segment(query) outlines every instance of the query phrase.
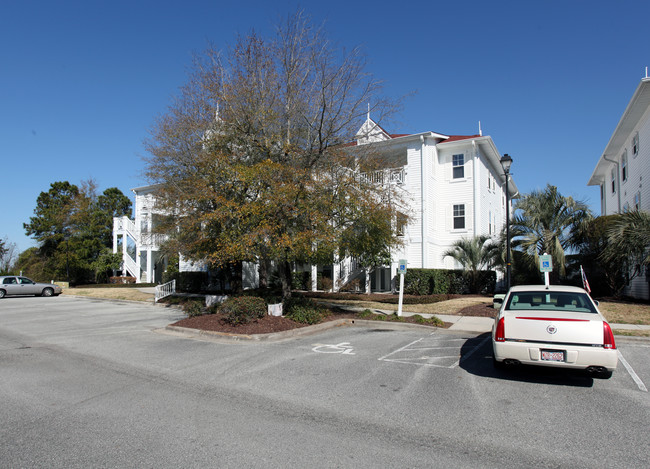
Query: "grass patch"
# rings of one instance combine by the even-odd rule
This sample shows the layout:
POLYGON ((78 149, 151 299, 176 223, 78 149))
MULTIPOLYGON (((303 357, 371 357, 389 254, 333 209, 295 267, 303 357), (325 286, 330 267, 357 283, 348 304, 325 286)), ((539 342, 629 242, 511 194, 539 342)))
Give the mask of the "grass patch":
POLYGON ((140 291, 131 287, 117 288, 84 288, 77 287, 71 288, 63 289, 62 295, 80 296, 92 298, 98 298, 118 300, 123 300, 147 302, 153 302, 154 295, 152 294, 140 292, 140 291))
POLYGON ((636 330, 624 330, 614 329, 613 331, 614 335, 618 336, 639 337, 650 337, 650 331, 636 330))
POLYGON ((646 303, 637 303, 626 301, 618 301, 608 300, 599 302, 599 309, 610 323, 632 324, 641 325, 650 325, 650 306, 646 303))

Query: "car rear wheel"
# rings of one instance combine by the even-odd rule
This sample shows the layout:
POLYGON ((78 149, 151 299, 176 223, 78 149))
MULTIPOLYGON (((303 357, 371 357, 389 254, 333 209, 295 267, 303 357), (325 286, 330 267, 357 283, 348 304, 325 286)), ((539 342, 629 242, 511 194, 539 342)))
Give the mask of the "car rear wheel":
POLYGON ((53 296, 54 291, 53 289, 48 287, 43 290, 41 296, 48 297, 53 296))
POLYGON ((0 298, 4 298, 6 295, 6 294, 5 290, 0 289, 0 298))

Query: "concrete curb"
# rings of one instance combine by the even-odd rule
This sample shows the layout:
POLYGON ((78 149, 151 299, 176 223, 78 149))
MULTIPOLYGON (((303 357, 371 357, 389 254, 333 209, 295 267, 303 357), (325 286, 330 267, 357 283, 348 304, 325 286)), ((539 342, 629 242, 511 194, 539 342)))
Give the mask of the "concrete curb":
POLYGON ((404 330, 425 329, 431 331, 439 329, 433 326, 405 323, 352 319, 347 318, 343 319, 334 320, 319 324, 280 332, 265 334, 237 334, 202 330, 169 325, 164 328, 155 330, 155 332, 162 333, 167 333, 173 335, 192 339, 225 341, 236 342, 278 342, 311 335, 339 327, 352 327, 356 326, 365 327, 381 330, 404 330))

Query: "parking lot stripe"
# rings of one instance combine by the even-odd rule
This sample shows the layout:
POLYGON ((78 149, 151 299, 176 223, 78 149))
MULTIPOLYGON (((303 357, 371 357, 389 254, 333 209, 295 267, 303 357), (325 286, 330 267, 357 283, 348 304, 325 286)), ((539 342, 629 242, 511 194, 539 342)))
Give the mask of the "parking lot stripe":
POLYGON ((618 356, 619 360, 624 366, 641 391, 648 392, 647 388, 643 382, 635 372, 631 366, 623 356, 618 349, 618 356))
POLYGON ((474 352, 482 347, 487 341, 491 339, 490 335, 483 340, 478 345, 473 348, 466 354, 460 357, 458 361, 453 365, 454 367, 459 365, 460 362, 465 360, 471 356, 474 352))
POLYGON ((402 351, 408 348, 412 345, 417 343, 423 340, 423 338, 420 338, 408 344, 403 347, 388 354, 378 359, 380 361, 382 361, 393 355, 402 351))

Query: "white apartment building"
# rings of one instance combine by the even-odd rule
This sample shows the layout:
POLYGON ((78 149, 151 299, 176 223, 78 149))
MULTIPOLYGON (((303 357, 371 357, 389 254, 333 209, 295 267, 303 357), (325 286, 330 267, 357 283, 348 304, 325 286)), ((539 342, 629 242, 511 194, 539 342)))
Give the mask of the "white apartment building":
MULTIPOLYGON (((497 237, 504 226, 506 216, 505 177, 500 161, 501 156, 491 137, 479 134, 470 136, 448 135, 430 131, 413 134, 390 135, 369 117, 357 134, 357 145, 373 145, 373 154, 381 154, 384 160, 389 161, 394 175, 391 179, 402 187, 409 202, 411 222, 402 230, 405 242, 403 249, 392 254, 392 265, 377 269, 370 275, 372 291, 386 291, 395 289, 395 281, 399 259, 407 259, 409 268, 449 269, 460 268, 452 258, 444 258, 443 254, 456 240, 482 235, 497 237)), ((511 177, 509 184, 509 203, 518 196, 518 189, 511 177)))
MULTIPOLYGON (((407 259, 409 268, 426 268, 449 269, 460 268, 453 259, 442 256, 458 239, 482 235, 497 237, 504 226, 506 214, 505 177, 500 161, 501 157, 491 137, 479 134, 467 136, 448 135, 430 131, 413 134, 389 134, 368 116, 358 133, 356 142, 350 147, 372 145, 372 155, 380 155, 388 167, 377 175, 383 182, 398 185, 408 203, 408 214, 411 219, 409 225, 398 227, 404 238, 404 248, 391 254, 392 263, 367 273, 356 266, 354 259, 343 259, 331 266, 303 266, 303 270, 311 270, 312 289, 316 289, 317 272, 322 272, 331 278, 335 290, 353 278, 361 278, 366 291, 394 291, 399 259, 407 259)), ((159 251, 159 239, 150 233, 157 215, 154 208, 155 185, 132 189, 135 194, 135 221, 124 217, 114 219, 114 252, 123 252, 124 269, 139 281, 160 282, 166 261, 159 251)), ((255 286, 258 277, 249 265, 245 270, 245 285, 255 286)), ((509 182, 510 202, 519 195, 512 177, 509 182)), ((196 270, 202 267, 182 262, 180 270, 196 270)))
MULTIPOLYGON (((650 173, 650 80, 646 71, 646 77, 642 79, 627 106, 587 184, 600 187, 601 215, 610 215, 636 209, 650 212, 650 173)), ((635 278, 625 290, 625 294, 639 298, 650 299, 649 281, 650 277, 646 271, 643 275, 635 278)))

